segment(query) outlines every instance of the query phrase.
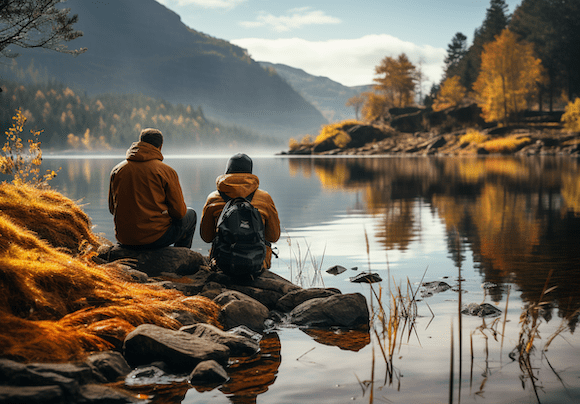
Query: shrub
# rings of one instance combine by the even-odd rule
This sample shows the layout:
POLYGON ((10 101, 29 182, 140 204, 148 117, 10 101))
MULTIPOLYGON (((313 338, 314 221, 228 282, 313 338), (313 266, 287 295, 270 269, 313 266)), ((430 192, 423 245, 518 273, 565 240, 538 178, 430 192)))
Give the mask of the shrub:
POLYGON ((340 122, 323 126, 320 133, 316 138, 314 142, 315 144, 319 144, 329 139, 332 139, 335 145, 340 148, 344 148, 350 143, 351 139, 346 130, 356 125, 360 124, 360 122, 356 120, 346 120, 340 122))
POLYGON ((580 132, 580 98, 576 98, 574 102, 569 102, 565 109, 565 112, 560 120, 563 122, 565 128, 573 132, 580 132))
POLYGON ((40 176, 40 167, 42 160, 42 152, 38 138, 42 131, 30 131, 32 138, 28 140, 28 149, 24 147, 23 141, 21 136, 27 119, 20 110, 16 110, 16 114, 13 118, 13 125, 5 132, 6 140, 2 148, 2 152, 0 156, 0 173, 14 176, 12 182, 17 185, 27 183, 38 185, 44 184, 56 176, 56 172, 52 171, 47 171, 45 175, 40 176))
POLYGON ((484 149, 490 153, 511 153, 517 150, 525 145, 530 143, 531 139, 528 137, 507 137, 505 138, 501 138, 490 140, 486 142, 482 145, 484 149))
POLYGON ((474 143, 475 144, 481 144, 485 142, 490 138, 486 135, 476 130, 470 130, 464 135, 460 138, 459 142, 461 145, 474 143))

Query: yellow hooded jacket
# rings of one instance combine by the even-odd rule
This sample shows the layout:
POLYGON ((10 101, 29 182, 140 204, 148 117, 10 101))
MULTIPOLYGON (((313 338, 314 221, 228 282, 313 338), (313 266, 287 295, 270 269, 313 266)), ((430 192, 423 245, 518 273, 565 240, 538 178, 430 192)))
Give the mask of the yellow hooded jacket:
POLYGON ((180 219, 185 216, 187 209, 177 174, 174 169, 162 162, 163 158, 160 149, 146 142, 137 142, 132 144, 126 155, 126 160, 118 164, 111 172, 109 195, 109 210, 114 216, 116 238, 123 245, 142 245, 152 243, 161 237, 170 227, 172 218, 180 219))
MULTIPOLYGON (((259 185, 259 180, 256 175, 245 173, 233 173, 219 176, 216 180, 217 190, 209 194, 202 212, 200 224, 200 234, 202 239, 208 243, 212 242, 216 234, 216 228, 219 217, 226 203, 220 195, 219 190, 232 198, 241 197, 247 198, 252 192, 255 192, 251 202, 260 212, 265 228, 265 239, 269 242, 276 242, 280 236, 280 223, 277 210, 273 201, 268 192, 258 189, 259 185)), ((268 246, 266 257, 264 263, 264 268, 270 268, 272 251, 268 246)))

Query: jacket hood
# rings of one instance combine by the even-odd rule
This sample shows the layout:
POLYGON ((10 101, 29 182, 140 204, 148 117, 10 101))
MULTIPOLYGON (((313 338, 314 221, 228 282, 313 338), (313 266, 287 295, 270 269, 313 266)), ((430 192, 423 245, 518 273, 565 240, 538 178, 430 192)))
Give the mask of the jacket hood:
POLYGON ((132 161, 147 161, 156 159, 161 161, 163 160, 163 156, 160 150, 154 146, 146 142, 134 142, 131 146, 126 153, 126 159, 132 161))
POLYGON ((257 190, 259 186, 259 180, 257 176, 253 174, 243 173, 233 173, 231 174, 225 174, 217 177, 216 182, 217 190, 222 192, 232 198, 243 196, 245 198, 253 192, 257 190))

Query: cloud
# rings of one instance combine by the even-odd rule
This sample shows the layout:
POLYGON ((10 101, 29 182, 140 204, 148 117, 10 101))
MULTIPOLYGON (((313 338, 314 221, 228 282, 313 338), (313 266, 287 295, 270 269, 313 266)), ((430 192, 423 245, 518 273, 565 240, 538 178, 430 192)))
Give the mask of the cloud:
POLYGON ((275 16, 266 12, 260 12, 255 21, 243 21, 238 24, 246 28, 269 27, 277 32, 285 32, 311 25, 337 24, 341 23, 341 19, 326 15, 324 11, 317 10, 313 10, 309 7, 302 7, 289 10, 287 15, 281 16, 275 16))
POLYGON ((247 0, 156 0, 160 3, 168 7, 172 7, 176 6, 180 7, 189 6, 197 6, 202 8, 213 9, 231 9, 242 3, 243 3, 247 0))
MULTIPOLYGON (((282 39, 245 38, 229 41, 239 46, 246 49, 254 60, 283 64, 302 69, 308 73, 317 76, 324 76, 348 86, 372 84, 374 76, 374 69, 385 56, 397 56, 402 53, 406 53, 410 60, 417 66, 422 62, 422 70, 428 82, 439 82, 443 71, 443 60, 446 53, 445 49, 425 45, 421 46, 384 34, 378 35, 369 35, 354 39, 338 39, 323 41, 310 41, 298 38, 282 39)), ((427 92, 430 88, 424 88, 427 92)))

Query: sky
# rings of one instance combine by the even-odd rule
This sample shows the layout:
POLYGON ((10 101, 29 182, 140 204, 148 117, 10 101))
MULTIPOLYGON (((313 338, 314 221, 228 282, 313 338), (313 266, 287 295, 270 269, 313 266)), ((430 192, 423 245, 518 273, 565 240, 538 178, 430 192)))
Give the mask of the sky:
MULTIPOLYGON (((475 29, 482 25, 490 0, 295 0, 279 1, 269 0, 156 0, 180 16, 183 23, 193 29, 214 37, 228 41, 245 49, 254 60, 282 64, 301 69, 314 76, 324 76, 347 86, 367 85, 373 83, 374 69, 386 56, 396 57, 404 52, 415 66, 420 67, 425 77, 424 88, 428 91, 432 83, 438 83, 441 79, 447 46, 457 32, 464 33, 470 45, 475 29)), ((521 0, 505 0, 511 14, 521 0)))

